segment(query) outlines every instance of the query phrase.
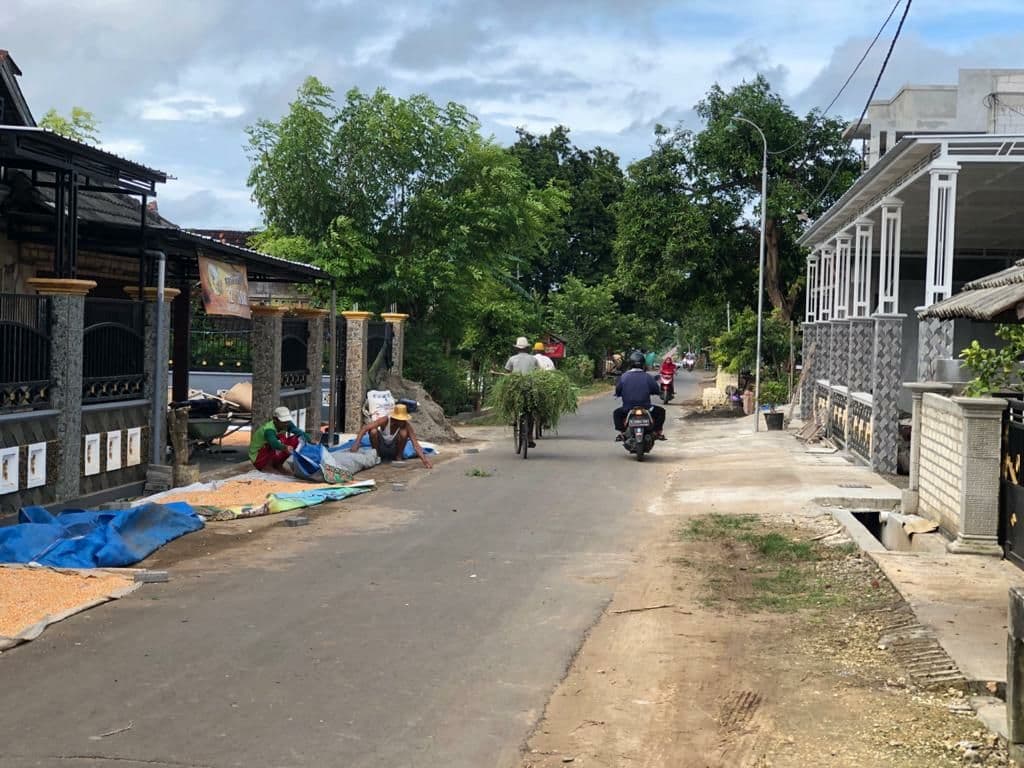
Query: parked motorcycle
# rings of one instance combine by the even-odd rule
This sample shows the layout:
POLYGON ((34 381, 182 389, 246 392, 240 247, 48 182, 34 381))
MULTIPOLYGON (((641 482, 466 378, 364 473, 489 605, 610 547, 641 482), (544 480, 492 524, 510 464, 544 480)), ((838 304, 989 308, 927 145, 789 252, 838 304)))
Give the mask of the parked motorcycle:
POLYGON ((660 395, 663 401, 666 405, 673 397, 673 376, 666 374, 659 374, 659 379, 660 395))
POLYGON ((654 445, 653 418, 651 413, 647 408, 639 407, 631 409, 626 418, 626 432, 623 442, 624 448, 630 453, 635 455, 638 461, 643 461, 646 453, 650 452, 654 445))

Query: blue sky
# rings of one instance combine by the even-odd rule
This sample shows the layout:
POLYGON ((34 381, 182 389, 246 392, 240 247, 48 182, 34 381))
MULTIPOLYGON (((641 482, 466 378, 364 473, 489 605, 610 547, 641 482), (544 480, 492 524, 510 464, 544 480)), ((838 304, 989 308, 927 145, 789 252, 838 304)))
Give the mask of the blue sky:
MULTIPOLYGON (((578 146, 608 146, 627 162, 647 153, 655 122, 696 124, 691 108, 715 81, 727 87, 763 72, 799 112, 829 102, 896 0, 517 0, 294 0, 147 0, 6 0, 0 9, 0 48, 7 48, 24 72, 21 84, 38 119, 50 106, 66 112, 74 104, 94 111, 101 123, 101 136, 107 148, 175 175, 158 197, 161 212, 183 226, 241 228, 259 226, 261 216, 248 197, 244 128, 260 117, 279 118, 303 77, 314 73, 341 94, 353 85, 369 90, 382 86, 401 96, 423 91, 436 100, 464 102, 499 141, 510 142, 518 125, 539 133, 558 123, 568 125, 578 146)), ((1024 3, 1019 0, 916 0, 878 96, 889 97, 903 83, 955 83, 958 66, 1024 68, 1024 3)), ((897 21, 895 17, 876 49, 833 112, 855 118, 862 107, 897 21)))

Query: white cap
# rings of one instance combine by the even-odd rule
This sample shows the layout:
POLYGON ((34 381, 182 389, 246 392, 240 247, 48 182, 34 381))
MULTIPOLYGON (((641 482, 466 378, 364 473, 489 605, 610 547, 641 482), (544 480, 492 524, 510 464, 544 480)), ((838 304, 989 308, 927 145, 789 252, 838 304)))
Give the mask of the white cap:
POLYGON ((293 421, 290 410, 287 407, 282 406, 275 408, 273 415, 274 419, 281 422, 290 423, 293 421))
POLYGON ((526 337, 518 337, 514 346, 518 349, 529 349, 530 345, 526 337))

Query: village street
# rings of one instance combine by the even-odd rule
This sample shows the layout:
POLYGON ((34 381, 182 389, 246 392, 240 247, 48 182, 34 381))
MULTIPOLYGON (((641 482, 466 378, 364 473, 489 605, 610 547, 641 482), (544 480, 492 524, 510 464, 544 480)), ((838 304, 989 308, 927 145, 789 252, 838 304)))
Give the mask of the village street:
MULTIPOLYGON (((499 427, 481 452, 442 462, 429 474, 411 462, 404 471, 416 478, 403 493, 389 487, 313 514, 312 525, 298 530, 275 526, 250 543, 171 566, 172 579, 49 628, 42 638, 0 656, 0 718, 6 735, 0 766, 117 765, 198 766, 488 766, 513 764, 589 629, 601 614, 652 522, 646 507, 657 499, 675 462, 664 442, 640 465, 611 440, 610 411, 617 401, 607 394, 582 406, 578 415, 566 417, 557 436, 544 438, 526 462, 512 454, 512 440, 499 427), (130 724, 132 729, 103 739, 92 738, 130 724), (472 476, 475 467, 491 476, 472 476)), ((696 395, 697 374, 679 374, 680 399, 696 395)), ((687 440, 674 423, 681 409, 672 403, 668 431, 676 441, 687 440)))

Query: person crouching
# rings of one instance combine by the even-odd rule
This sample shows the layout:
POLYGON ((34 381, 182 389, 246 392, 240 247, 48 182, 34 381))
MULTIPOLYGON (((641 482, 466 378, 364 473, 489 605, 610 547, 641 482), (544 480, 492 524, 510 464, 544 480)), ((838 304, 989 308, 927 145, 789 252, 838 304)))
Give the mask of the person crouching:
POLYGON ((359 431, 350 449, 351 452, 358 452, 363 436, 368 434, 371 444, 382 461, 400 460, 404 458, 406 445, 411 443, 415 452, 427 469, 431 469, 432 465, 417 439, 410 420, 410 416, 406 404, 398 403, 391 414, 383 416, 370 422, 359 431))
POLYGON ((300 438, 308 442, 312 442, 311 437, 294 424, 289 409, 282 406, 274 409, 272 419, 252 431, 249 449, 249 457, 255 468, 261 470, 283 471, 283 465, 298 447, 300 438))

